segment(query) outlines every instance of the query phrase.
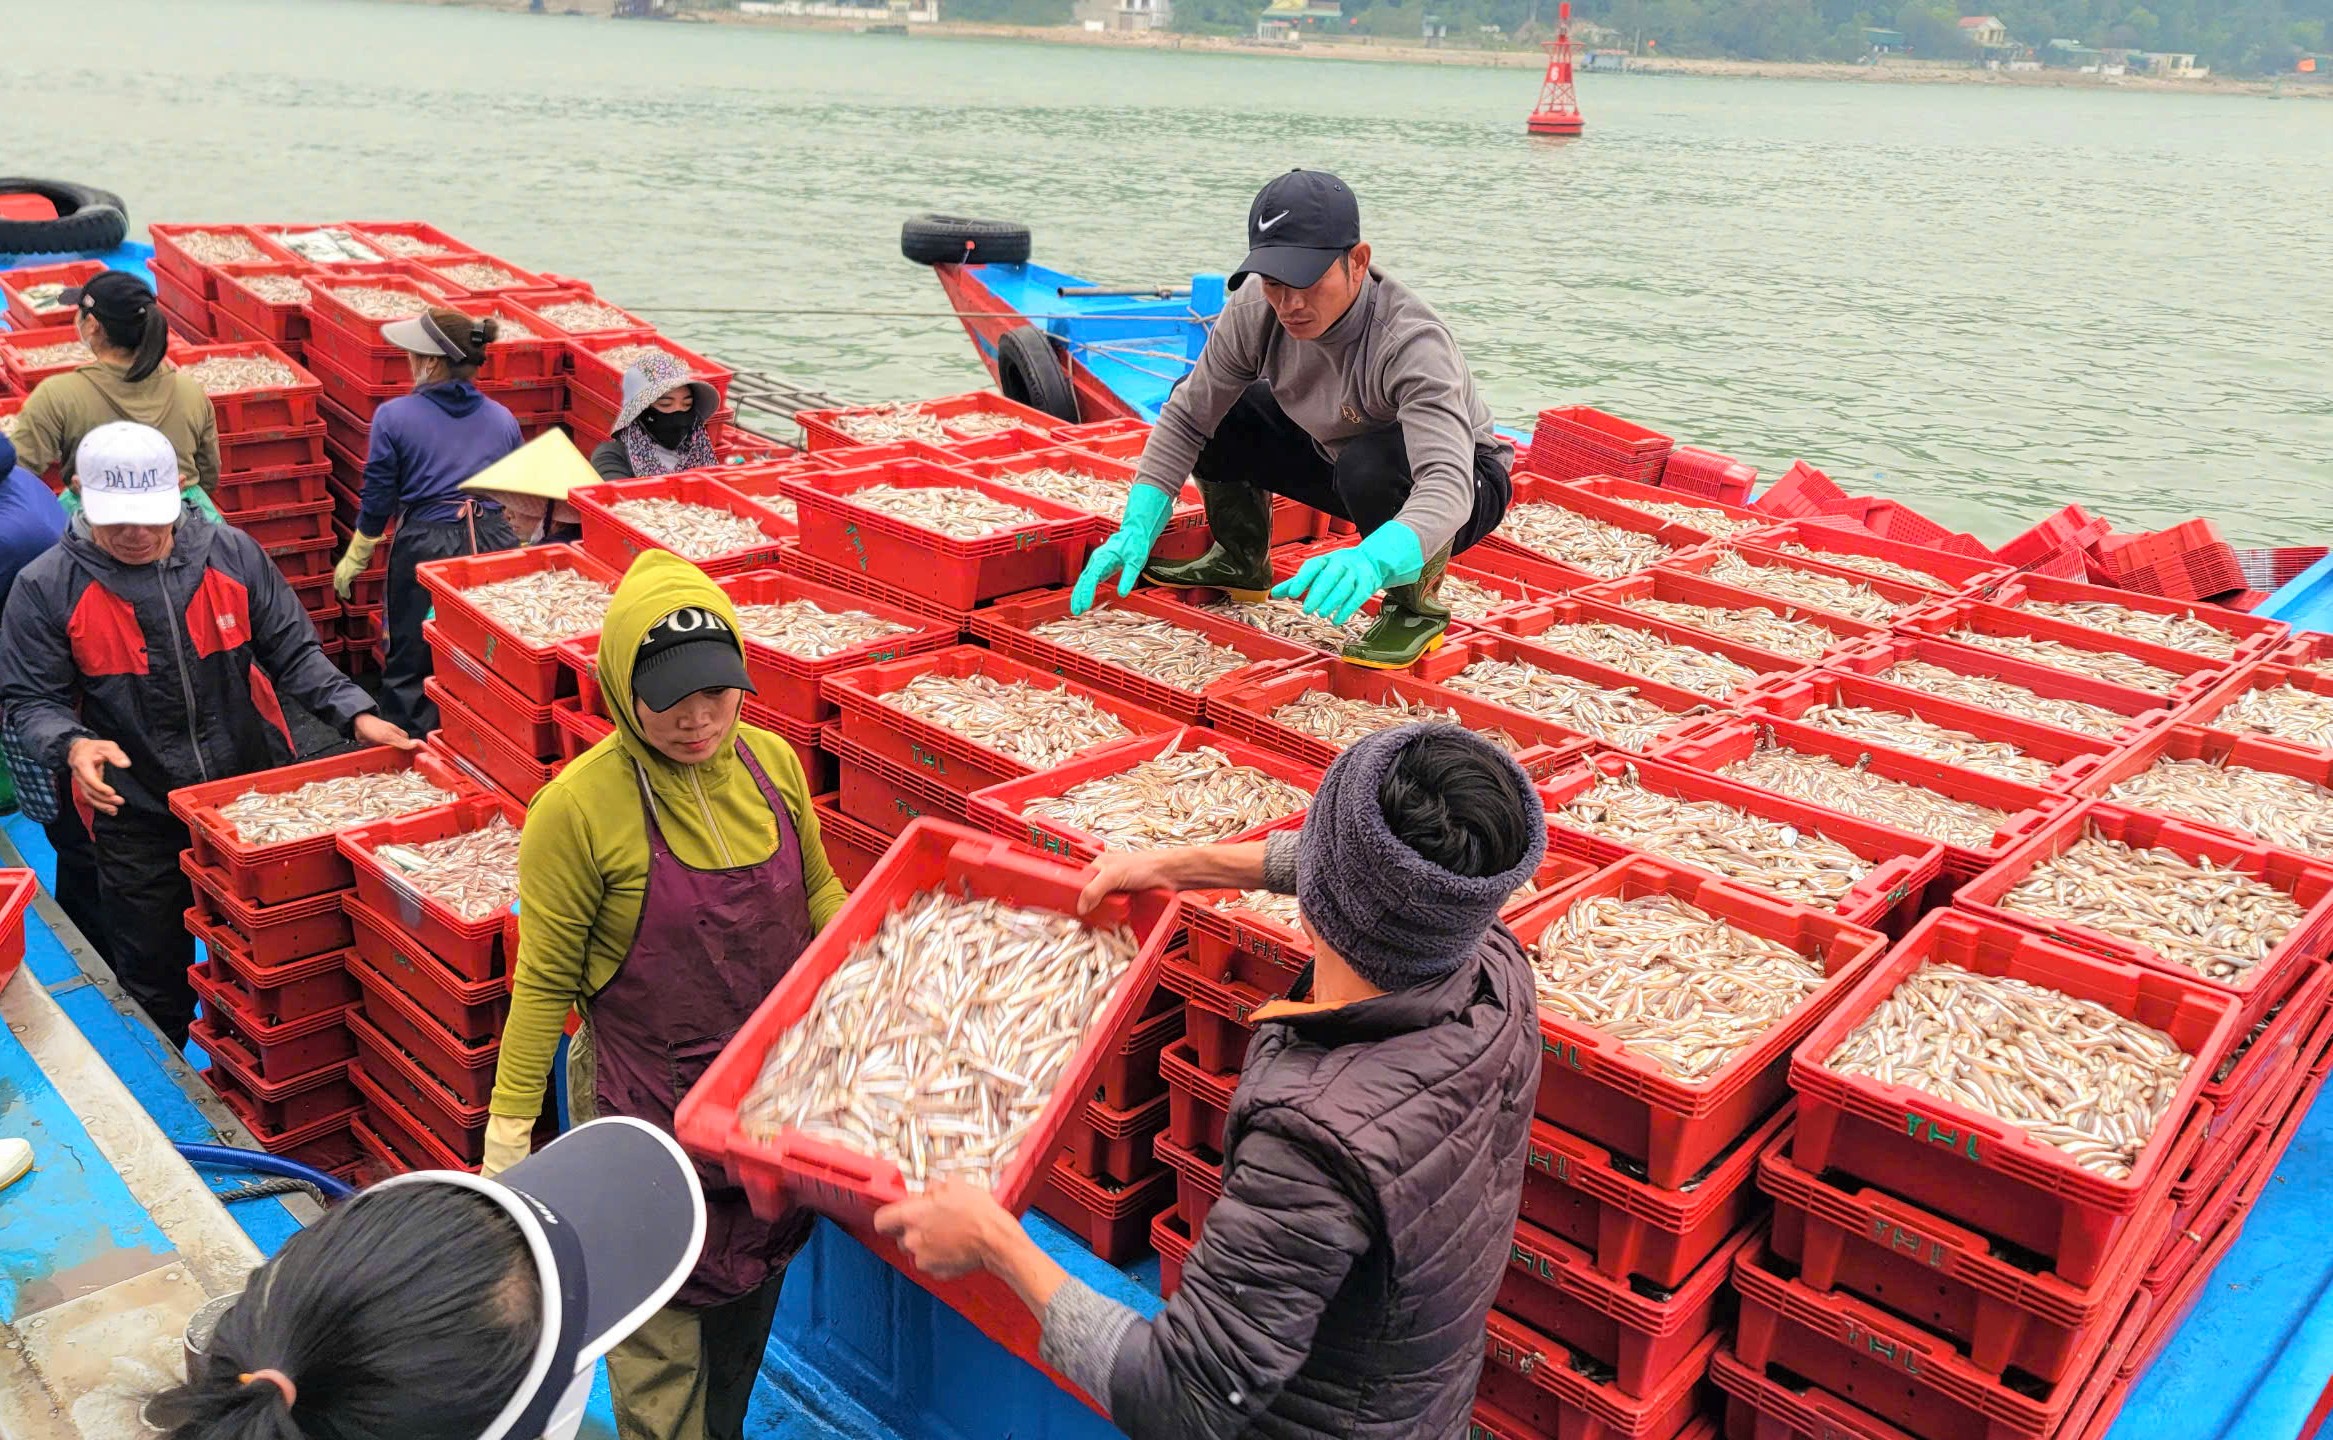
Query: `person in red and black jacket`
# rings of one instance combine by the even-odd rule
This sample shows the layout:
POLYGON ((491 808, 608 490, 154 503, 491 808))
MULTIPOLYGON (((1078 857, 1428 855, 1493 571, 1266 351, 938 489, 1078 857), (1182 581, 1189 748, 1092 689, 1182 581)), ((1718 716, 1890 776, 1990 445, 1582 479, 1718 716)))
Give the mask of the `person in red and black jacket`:
POLYGON ((92 829, 117 978, 174 1046, 184 1046, 195 1003, 186 975, 194 950, 182 918, 193 897, 177 859, 189 836, 166 803, 172 789, 281 766, 295 758, 279 692, 361 741, 412 748, 416 742, 378 717, 373 700, 329 664, 297 595, 254 541, 237 529, 186 516, 179 494, 175 453, 160 431, 119 421, 89 432, 78 452, 83 508, 57 545, 19 572, 0 623, 0 707, 8 716, 7 739, 26 769, 70 775, 75 802, 92 829))

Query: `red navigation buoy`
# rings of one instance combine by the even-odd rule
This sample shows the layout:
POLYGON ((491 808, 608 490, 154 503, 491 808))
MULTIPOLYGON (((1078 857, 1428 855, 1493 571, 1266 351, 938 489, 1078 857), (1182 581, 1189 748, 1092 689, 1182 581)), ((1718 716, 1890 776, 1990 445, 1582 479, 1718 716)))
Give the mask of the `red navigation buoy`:
POLYGON ((1535 110, 1528 118, 1527 129, 1530 134, 1568 137, 1581 135, 1585 126, 1578 107, 1573 71, 1573 51, 1569 32, 1570 0, 1564 0, 1559 9, 1559 25, 1556 39, 1547 46, 1550 60, 1535 110))

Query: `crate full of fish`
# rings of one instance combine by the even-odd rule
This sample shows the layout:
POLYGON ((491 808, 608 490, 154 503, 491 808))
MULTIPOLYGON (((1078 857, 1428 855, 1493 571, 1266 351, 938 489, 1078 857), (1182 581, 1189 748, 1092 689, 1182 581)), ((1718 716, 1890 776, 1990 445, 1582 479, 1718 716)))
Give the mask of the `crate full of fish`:
POLYGON ((516 898, 518 836, 524 820, 524 808, 500 796, 474 795, 437 809, 344 830, 335 835, 335 844, 352 867, 356 899, 397 925, 463 980, 486 981, 507 973, 503 922, 516 898))
POLYGON ((2283 622, 2263 619, 2220 605, 2172 599, 2027 572, 2013 572, 1985 600, 2030 615, 2109 633, 2127 641, 2185 652, 2233 666, 2255 659, 2271 659, 2291 643, 2292 629, 2283 622))
POLYGON ((1312 648, 1146 590, 1123 597, 1106 584, 1085 616, 1072 616, 1068 591, 1056 589, 1007 598, 972 614, 972 633, 996 652, 1119 695, 1190 725, 1205 722, 1205 692, 1317 654, 1312 648))
POLYGON ((1668 520, 1661 515, 1536 473, 1512 476, 1513 500, 1496 530, 1466 553, 1472 564, 1560 593, 1627 576, 1702 549, 1708 544, 1706 532, 1668 520))
POLYGON ((1809 1035, 1792 1059, 1790 1080, 1800 1099, 1795 1162, 1815 1174, 1835 1170, 2032 1253, 2051 1271, 2074 1285, 2089 1285, 2103 1272, 2116 1240, 2175 1179, 2178 1134, 2195 1120, 2213 1068, 2239 1038, 2236 998, 2156 967, 2099 956, 1983 915, 1957 910, 1933 912, 1809 1035), (1982 1050, 1952 1040, 1974 1024, 2000 1043, 1982 1050))
POLYGON ((862 1225, 876 1208, 947 1177, 987 1186, 1016 1214, 1033 1200, 1057 1154, 1059 1136, 1083 1108, 1097 1071, 1139 1018, 1177 920, 1178 900, 1163 890, 1111 897, 1088 916, 1076 913, 1084 873, 959 826, 924 819, 912 825, 691 1089, 676 1113, 675 1132, 694 1155, 723 1166, 765 1218, 798 1203, 862 1225))
POLYGON ((756 689, 749 701, 796 725, 815 725, 833 716, 836 707, 821 693, 824 675, 928 652, 955 644, 958 632, 946 624, 795 575, 764 569, 727 577, 718 582, 736 609, 747 672, 756 689))
POLYGON ((1855 738, 1818 727, 1764 715, 1730 720, 1658 750, 1658 757, 1855 819, 1943 842, 1942 886, 1955 886, 1996 864, 2043 820, 2072 803, 2065 796, 2030 784, 1941 764, 1933 760, 1876 751, 1855 738))
POLYGON ((1655 486, 1607 475, 1590 475, 1563 482, 1571 488, 1609 500, 1647 514, 1699 536, 1703 542, 1728 540, 1771 528, 1776 523, 1774 517, 1698 491, 1683 491, 1669 483, 1655 486))
POLYGON ((2174 706, 2193 702, 2229 674, 2233 662, 2057 619, 2026 607, 2017 609, 1964 599, 1935 607, 1898 624, 1904 633, 1930 636, 2157 697, 2174 706))
POLYGON ((1494 1303, 1499 1312, 1567 1345, 1613 1375, 1612 1383, 1624 1396, 1641 1397, 1654 1390, 1721 1328, 1730 1313, 1731 1259, 1737 1251, 1764 1242, 1764 1224, 1752 1221, 1725 1238, 1718 1251, 1676 1286, 1659 1295, 1644 1295, 1628 1282, 1597 1273, 1585 1251, 1525 1220, 1518 1222, 1509 1251, 1508 1266, 1494 1303))
POLYGON ((2096 757, 2081 767, 2071 793, 2168 816, 2243 841, 2271 845, 2333 864, 2333 752, 2301 752, 2269 743, 2260 738, 2175 723, 2132 745, 2096 757))
POLYGON ((434 601, 436 622, 450 645, 482 660, 489 670, 531 703, 546 703, 573 691, 574 677, 561 663, 557 649, 562 642, 599 631, 620 575, 575 546, 546 546, 432 562, 419 567, 417 576, 434 601))
POLYGON ((720 408, 726 408, 733 371, 728 367, 681 346, 663 336, 640 337, 618 333, 571 336, 567 342, 570 366, 570 386, 577 396, 591 398, 612 413, 622 404, 622 379, 628 368, 650 354, 663 353, 683 365, 690 378, 712 385, 720 408))
MULTIPOLYGON (((1048 446, 990 457, 956 458, 945 462, 990 483, 1085 512, 1115 528, 1139 469, 1136 464, 1067 446, 1048 446)), ((1194 482, 1187 481, 1176 496, 1174 508, 1162 538, 1205 526, 1204 512, 1194 482)), ((1162 557, 1154 545, 1153 559, 1179 557, 1162 557)))
POLYGON ((794 527, 767 507, 743 497, 716 478, 702 473, 680 473, 578 487, 568 497, 580 520, 582 549, 620 574, 645 550, 668 550, 716 577, 736 574, 775 563, 778 543, 794 534, 794 527))
POLYGON ((505 794, 525 805, 556 774, 560 762, 541 759, 460 700, 442 680, 433 675, 424 680, 424 695, 439 711, 439 728, 428 736, 431 748, 445 755, 464 774, 471 778, 479 790, 505 794))
POLYGON ((481 252, 459 252, 433 256, 401 256, 414 262, 429 281, 461 303, 459 307, 470 311, 496 298, 550 288, 551 282, 543 277, 481 252))
POLYGON ((1907 584, 1843 565, 1739 544, 1709 548, 1665 562, 1664 569, 1701 576, 1708 581, 1789 605, 1800 611, 1885 628, 1938 605, 1938 597, 1931 589, 1907 584))
POLYGON ((1231 684, 1209 695, 1208 714, 1213 728, 1325 769, 1350 744, 1379 730, 1415 723, 1456 724, 1494 741, 1535 776, 1544 776, 1586 752, 1591 743, 1570 727, 1500 707, 1418 677, 1416 671, 1385 671, 1332 658, 1231 684))
MULTIPOLYGON (((1577 591, 1571 598, 1625 610, 1632 617, 1655 620, 1683 631, 1747 645, 1763 653, 1812 665, 1837 652, 1887 635, 1883 626, 1805 608, 1772 596, 1715 582, 1690 571, 1662 568, 1577 591)), ((1693 634, 1678 634, 1675 639, 1692 644, 1693 634)))
POLYGON ((215 299, 214 279, 217 268, 229 264, 262 261, 290 262, 303 257, 264 236, 251 226, 234 224, 163 223, 148 226, 158 280, 168 275, 187 287, 198 288, 202 301, 215 299))
POLYGON ((1646 1397, 1628 1397, 1613 1381, 1610 1370, 1578 1350, 1494 1309, 1488 1318, 1485 1361, 1476 1394, 1477 1414, 1488 1408, 1509 1435, 1525 1440, 1642 1440, 1646 1437, 1685 1437, 1695 1433, 1695 1416, 1713 1406, 1706 1375, 1710 1357, 1720 1348, 1721 1336, 1711 1334, 1646 1397))
POLYGON ((633 338, 651 338, 656 332, 656 325, 604 300, 586 288, 575 286, 556 286, 521 293, 520 298, 527 309, 547 323, 553 333, 568 337, 593 337, 617 335, 633 338))
POLYGON ((353 882, 348 863, 335 847, 335 832, 352 826, 449 804, 478 790, 442 757, 425 750, 408 752, 386 747, 364 747, 325 758, 174 790, 169 797, 171 811, 189 828, 191 853, 198 863, 224 874, 235 895, 255 905, 271 905, 346 888, 353 882))
MULTIPOLYGON (((42 380, 91 364, 94 357, 73 323, 43 327, 0 331, 0 373, 18 394, 29 395, 42 380)), ((189 348, 174 330, 168 343, 167 355, 174 360, 189 348)))
POLYGON ((2239 1031, 2249 1028, 2285 991, 2297 972, 2324 959, 2333 942, 2333 866, 2167 818, 2102 802, 2087 802, 2047 820, 1955 896, 1955 907, 2037 933, 2066 945, 2196 980, 2236 1001, 2239 1031))
MULTIPOLYGON (((1463 551, 1447 569, 1436 596, 1450 610, 1453 627, 1468 626, 1515 632, 1540 622, 1558 597, 1552 592, 1478 563, 1478 550, 1463 551)), ((1352 547, 1351 536, 1339 536, 1275 549, 1271 554, 1275 575, 1282 580, 1292 578, 1308 559, 1352 547)), ((1361 613, 1373 621, 1378 608, 1374 597, 1361 613)), ((1182 594, 1196 598, 1209 592, 1186 591, 1182 594)))
POLYGON ((1550 601, 1544 612, 1497 627, 1513 639, 1646 682, 1661 691, 1687 691, 1713 705, 1808 668, 1804 661, 1577 595, 1550 601))
POLYGON ((912 439, 944 449, 1012 430, 1027 431, 1050 442, 1059 423, 1052 416, 989 391, 975 391, 917 403, 878 405, 798 412, 796 416, 812 453, 912 439))
POLYGON ((1780 719, 1842 737, 1873 754, 1923 761, 1941 768, 2030 786, 2054 793, 2069 793, 2102 761, 2121 753, 2114 744, 2002 712, 1989 710, 1845 671, 1820 670, 1774 680, 1736 701, 1746 719, 1780 719))
POLYGON ((2180 722, 2250 739, 2295 757, 2318 760, 2333 752, 2333 672, 2320 668, 2266 663, 2234 672, 2209 689, 2179 716, 2180 722))
POLYGON ((2013 719, 2044 724, 2060 731, 2116 745, 2133 743, 2186 711, 2163 695, 2123 686, 1989 649, 1917 633, 1897 632, 1837 651, 1825 658, 1824 669, 1865 676, 2013 719))
POLYGON ((321 385, 272 343, 244 343, 189 347, 176 357, 180 369, 201 386, 212 401, 222 442, 230 437, 321 433, 321 385))
POLYGON ((1012 490, 950 467, 910 460, 832 471, 804 471, 790 478, 804 554, 961 611, 1024 590, 1074 583, 1088 550, 1108 525, 1085 511, 1012 490))
POLYGON ((1741 547, 1807 560, 1928 591, 1939 598, 1985 594, 2001 584, 2012 571, 1998 562, 1814 522, 1798 521, 1739 538, 1741 547))
POLYGON ((65 292, 95 277, 107 268, 102 261, 80 260, 37 266, 21 266, 0 272, 0 304, 4 304, 6 326, 16 330, 46 328, 74 323, 74 310, 61 302, 65 292))
POLYGON ((1090 750, 1145 734, 1166 734, 1181 728, 1170 718, 1115 696, 974 646, 961 646, 841 672, 824 680, 827 695, 839 705, 843 735, 895 762, 924 771, 942 786, 963 795, 1064 763, 1090 750))
POLYGON ((1090 860, 1106 849, 1133 850, 1234 842, 1251 838, 1308 808, 1322 776, 1319 769, 1204 729, 1182 728, 1163 734, 1137 737, 1084 754, 1063 764, 972 793, 968 805, 975 824, 1032 848, 1073 859, 1090 860))
POLYGON ((1535 972, 1544 1055, 1536 1106, 1539 1116, 1644 1164, 1651 1184, 1676 1188, 1759 1126, 1786 1097, 1789 1051, 1867 972, 1886 948, 1885 937, 1803 904, 1785 903, 1677 865, 1635 858, 1530 907, 1512 923, 1535 972))

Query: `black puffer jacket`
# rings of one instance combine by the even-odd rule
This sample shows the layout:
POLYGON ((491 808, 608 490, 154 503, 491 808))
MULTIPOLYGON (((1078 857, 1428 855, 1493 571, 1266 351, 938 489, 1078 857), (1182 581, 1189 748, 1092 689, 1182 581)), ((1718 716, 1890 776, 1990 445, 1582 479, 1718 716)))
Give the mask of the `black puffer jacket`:
POLYGON ((1225 1186, 1175 1295, 1153 1323, 1135 1326, 1117 1352, 1108 1399, 1113 1421, 1139 1440, 1322 1440, 1436 1440, 1464 1435, 1483 1355, 1485 1320, 1505 1270, 1518 1206, 1540 1054, 1532 973, 1511 931, 1496 925, 1470 961, 1444 982, 1317 1013, 1297 1013, 1260 1024, 1227 1120, 1225 1186))

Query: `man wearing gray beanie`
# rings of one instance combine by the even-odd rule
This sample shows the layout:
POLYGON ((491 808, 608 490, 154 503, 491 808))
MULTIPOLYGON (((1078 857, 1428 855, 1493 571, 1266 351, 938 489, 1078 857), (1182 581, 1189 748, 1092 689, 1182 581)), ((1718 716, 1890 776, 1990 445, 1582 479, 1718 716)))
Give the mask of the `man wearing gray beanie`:
POLYGON ((1506 1268, 1541 1061, 1533 971, 1497 912, 1542 863, 1547 835, 1531 780, 1504 751, 1464 729, 1419 725, 1381 732, 1354 744, 1329 769, 1301 828, 1261 843, 1102 855, 1083 898, 1088 909, 1114 890, 1260 888, 1295 894, 1315 955, 1288 999, 1262 1007, 1224 1130, 1223 1188, 1166 1307, 1149 1321, 1065 1275, 984 1189, 954 1183, 881 1211, 874 1221, 925 1269, 950 1276, 985 1267, 1007 1282, 1042 1320, 1041 1358, 1090 1395, 1134 1440, 1444 1440, 1465 1435, 1483 1355, 1485 1320, 1506 1268))

